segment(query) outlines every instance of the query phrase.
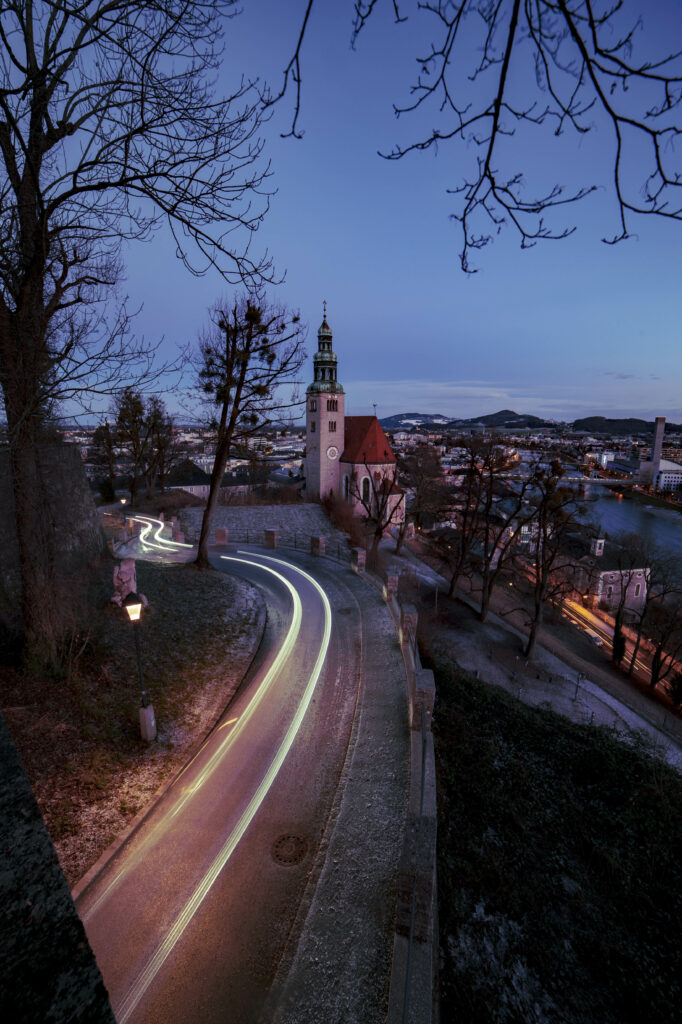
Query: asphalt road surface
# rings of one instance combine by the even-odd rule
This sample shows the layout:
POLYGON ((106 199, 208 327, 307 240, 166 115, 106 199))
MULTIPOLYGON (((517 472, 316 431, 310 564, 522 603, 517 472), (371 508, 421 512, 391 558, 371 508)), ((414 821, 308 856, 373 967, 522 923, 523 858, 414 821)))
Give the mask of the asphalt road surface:
POLYGON ((130 838, 78 899, 78 908, 103 975, 118 1023, 165 1024, 257 1021, 278 964, 320 842, 347 751, 357 700, 361 664, 359 607, 339 575, 318 564, 320 584, 307 572, 280 558, 244 550, 219 565, 261 586, 268 612, 266 634, 255 664, 224 716, 201 749, 130 838))

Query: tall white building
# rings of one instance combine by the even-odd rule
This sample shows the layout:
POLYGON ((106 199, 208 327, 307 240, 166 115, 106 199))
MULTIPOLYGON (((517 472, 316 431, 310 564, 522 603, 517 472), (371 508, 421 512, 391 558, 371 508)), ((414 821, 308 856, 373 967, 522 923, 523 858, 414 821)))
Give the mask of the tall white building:
POLYGON ((308 500, 319 500, 330 496, 350 502, 356 515, 374 514, 380 503, 384 511, 389 508, 391 525, 401 522, 404 517, 404 495, 395 482, 396 459, 377 416, 345 416, 345 392, 337 377, 337 357, 332 348, 332 333, 326 318, 326 312, 318 332, 318 350, 314 355, 314 380, 306 390, 306 424, 305 495, 308 500))
POLYGON ((332 348, 332 332, 326 320, 326 313, 318 332, 318 350, 314 355, 314 379, 307 389, 306 414, 306 498, 319 499, 332 493, 338 493, 339 461, 344 448, 345 400, 344 390, 337 378, 337 357, 332 348))

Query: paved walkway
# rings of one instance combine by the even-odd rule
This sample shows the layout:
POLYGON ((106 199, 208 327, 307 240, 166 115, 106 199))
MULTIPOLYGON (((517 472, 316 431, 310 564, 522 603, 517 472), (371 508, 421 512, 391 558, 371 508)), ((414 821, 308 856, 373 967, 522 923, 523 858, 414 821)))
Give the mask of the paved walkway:
POLYGON ((363 580, 320 559, 320 575, 331 571, 348 586, 349 597, 360 608, 363 623, 362 680, 354 729, 340 783, 310 885, 262 1021, 289 1024, 384 1024, 387 1015, 397 889, 397 872, 407 812, 410 749, 404 664, 394 624, 382 597, 363 580))

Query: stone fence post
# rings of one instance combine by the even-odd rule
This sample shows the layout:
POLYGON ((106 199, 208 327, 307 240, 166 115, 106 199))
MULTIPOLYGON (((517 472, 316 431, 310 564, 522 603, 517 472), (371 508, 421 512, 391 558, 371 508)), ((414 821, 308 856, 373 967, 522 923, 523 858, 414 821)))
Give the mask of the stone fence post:
POLYGON ((353 570, 358 573, 361 573, 365 571, 366 559, 366 553, 364 549, 360 548, 353 548, 351 551, 351 566, 353 570))
POLYGON ((325 554, 326 544, 326 537, 313 535, 311 538, 311 555, 322 556, 325 554))
POLYGON ((417 634, 418 613, 414 604, 406 604, 401 606, 401 612, 399 634, 399 638, 401 645, 408 643, 410 638, 410 631, 415 639, 417 634))
POLYGON ((433 671, 429 669, 420 669, 415 673, 414 694, 411 704, 411 729, 420 730, 422 726, 422 709, 424 710, 426 730, 430 732, 433 709, 435 700, 435 683, 433 671))
POLYGON ((387 603, 397 596, 399 578, 397 574, 388 572, 384 574, 383 595, 384 599, 387 603))
POLYGON ((265 547, 271 549, 277 548, 279 531, 278 529, 265 529, 265 547))

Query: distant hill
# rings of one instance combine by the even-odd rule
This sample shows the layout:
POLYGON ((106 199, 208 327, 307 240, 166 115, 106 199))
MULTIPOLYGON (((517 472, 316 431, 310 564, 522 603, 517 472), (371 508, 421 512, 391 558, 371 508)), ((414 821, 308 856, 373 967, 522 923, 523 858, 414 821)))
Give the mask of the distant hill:
POLYGON ((470 419, 451 421, 451 425, 470 426, 480 424, 487 426, 504 428, 523 427, 540 427, 556 425, 550 421, 528 414, 519 414, 511 410, 502 410, 498 412, 470 419))
POLYGON ((381 425, 385 430, 394 431, 399 431, 403 430, 408 431, 414 428, 435 426, 440 427, 444 427, 448 425, 450 421, 448 417, 438 414, 404 413, 387 417, 380 420, 381 425))
POLYGON ((528 427, 540 427, 554 425, 548 421, 529 414, 519 414, 511 410, 501 410, 499 412, 469 419, 452 419, 439 414, 405 413, 387 417, 381 420, 381 424, 386 430, 393 431, 438 427, 452 431, 458 428, 481 425, 503 429, 508 429, 528 427))
MULTIPOLYGON (((573 429, 577 431, 584 431, 588 433, 603 433, 611 435, 635 435, 639 434, 652 435, 654 430, 654 422, 636 418, 612 419, 599 416, 593 416, 576 420, 573 425, 573 429)), ((682 428, 678 424, 666 423, 666 431, 679 432, 682 428)))

